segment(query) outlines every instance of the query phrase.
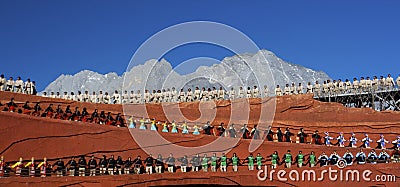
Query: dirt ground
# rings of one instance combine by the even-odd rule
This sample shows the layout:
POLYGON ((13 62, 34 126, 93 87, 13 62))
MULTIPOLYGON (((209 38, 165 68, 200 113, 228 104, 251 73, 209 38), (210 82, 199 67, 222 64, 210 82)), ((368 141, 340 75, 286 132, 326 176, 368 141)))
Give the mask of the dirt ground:
MULTIPOLYGON (((277 127, 289 127, 294 134, 302 127, 309 133, 318 130, 322 132, 330 131, 332 136, 336 137, 338 132, 344 132, 347 140, 351 132, 357 133, 357 139, 362 139, 364 133, 368 133, 372 139, 377 140, 380 134, 384 134, 386 139, 393 140, 400 134, 400 113, 391 111, 377 112, 367 108, 355 109, 346 108, 337 103, 324 103, 314 100, 311 95, 287 96, 276 98, 242 100, 199 103, 200 102, 162 105, 158 104, 138 105, 108 105, 76 102, 4 92, 0 92, 0 101, 3 105, 13 97, 18 104, 22 105, 25 101, 40 102, 43 109, 50 103, 56 105, 87 108, 90 113, 95 109, 136 116, 144 116, 163 121, 170 120, 183 121, 183 116, 190 120, 197 120, 201 123, 211 120, 211 124, 216 125, 222 122, 229 124, 234 123, 240 125, 246 122, 251 127, 256 123, 265 128, 270 123, 275 131, 277 127)), ((33 157, 40 159, 47 157, 51 163, 60 158, 67 160, 73 156, 83 155, 88 156, 93 155, 97 158, 113 155, 122 156, 124 160, 129 157, 135 158, 139 154, 143 158, 147 157, 146 151, 155 155, 161 153, 165 158, 172 151, 171 144, 179 145, 185 147, 201 147, 217 140, 223 144, 212 150, 203 149, 201 153, 217 153, 218 157, 223 151, 229 157, 236 152, 241 159, 247 157, 252 140, 214 137, 205 135, 188 135, 165 133, 135 129, 131 130, 110 126, 53 119, 37 117, 9 112, 0 112, 0 154, 4 156, 7 162, 17 161, 20 156, 26 161, 33 157), (152 141, 158 137, 157 133, 170 142, 170 144, 157 144, 152 141), (153 149, 144 149, 141 142, 153 142, 149 143, 153 149)), ((241 166, 238 173, 231 172, 223 173, 208 173, 198 172, 168 174, 111 176, 79 177, 18 178, 14 177, 0 179, 0 185, 17 186, 28 184, 32 186, 107 186, 130 185, 146 186, 179 184, 183 185, 198 184, 261 186, 271 185, 276 186, 342 186, 347 185, 358 186, 399 186, 398 182, 361 181, 357 182, 325 180, 321 182, 265 180, 260 182, 257 178, 257 171, 249 172, 245 166, 241 166)), ((295 156, 300 149, 306 155, 312 151, 318 155, 324 150, 328 155, 335 150, 342 156, 347 148, 329 147, 317 145, 263 141, 253 154, 260 153, 265 157, 276 150, 281 156, 289 149, 295 156)), ((375 174, 394 174, 400 181, 399 162, 390 164, 362 165, 354 165, 345 169, 371 170, 375 174)), ((349 148, 353 155, 359 151, 355 148, 349 148)), ((188 155, 194 154, 188 150, 188 155)), ((284 169, 282 165, 277 169, 284 169)), ((316 171, 323 170, 318 167, 316 171)), ((365 152, 370 153, 368 148, 365 152)))

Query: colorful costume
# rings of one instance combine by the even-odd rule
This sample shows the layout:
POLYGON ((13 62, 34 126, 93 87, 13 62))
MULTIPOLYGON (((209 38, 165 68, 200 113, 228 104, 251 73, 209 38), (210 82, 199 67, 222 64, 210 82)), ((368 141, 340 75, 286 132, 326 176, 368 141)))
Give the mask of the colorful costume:
POLYGON ((38 167, 40 169, 40 173, 41 177, 46 177, 47 172, 46 174, 46 172, 48 165, 47 161, 45 160, 39 164, 38 167))
POLYGON ((147 126, 145 124, 145 120, 143 119, 140 120, 140 125, 139 129, 143 130, 147 130, 147 126))
POLYGON ((326 132, 325 133, 326 136, 324 137, 325 141, 325 145, 328 146, 332 146, 331 143, 330 139, 331 141, 333 138, 329 136, 329 134, 330 133, 326 132))
POLYGON ((338 141, 339 146, 341 147, 345 147, 345 143, 344 142, 346 141, 344 137, 342 131, 339 136, 337 137, 339 138, 336 138, 338 141))
POLYGON ((362 140, 363 143, 365 148, 370 148, 370 142, 372 142, 372 141, 368 136, 368 134, 365 134, 365 138, 363 139, 362 140))
POLYGON ((18 162, 11 166, 11 168, 16 168, 15 171, 16 176, 20 176, 21 174, 22 169, 23 167, 22 158, 20 158, 19 162, 18 162))
POLYGON ((27 168, 29 168, 29 176, 34 177, 35 175, 35 166, 34 159, 32 159, 32 161, 27 163, 25 166, 27 168))
POLYGON ((156 121, 154 119, 151 123, 151 129, 149 130, 157 131, 156 121))
POLYGON ((357 147, 356 143, 357 145, 357 138, 356 138, 354 133, 352 133, 352 135, 349 140, 350 144, 348 145, 352 147, 357 147))
POLYGON ((0 177, 3 177, 4 176, 5 162, 3 157, 2 155, 0 162, 0 177))
POLYGON ((196 125, 194 126, 194 130, 193 134, 195 135, 199 135, 200 134, 199 129, 200 128, 196 125))
POLYGON ((177 126, 175 122, 172 122, 171 127, 172 125, 171 133, 178 133, 177 126))
POLYGON ((162 132, 170 132, 168 130, 168 126, 166 122, 165 123, 164 121, 163 126, 162 132))
POLYGON ((376 143, 378 143, 380 148, 382 149, 386 149, 386 143, 389 143, 389 141, 385 140, 383 135, 380 135, 380 139, 376 141, 378 142, 376 143))
POLYGON ((365 164, 366 160, 366 154, 363 152, 361 151, 356 154, 356 158, 358 162, 358 164, 365 164))
POLYGON ((351 152, 346 152, 343 156, 344 160, 345 160, 347 165, 352 165, 354 156, 353 156, 351 152))
POLYGON ((186 123, 185 121, 182 125, 182 134, 188 134, 189 133, 187 124, 186 123))
POLYGON ((136 128, 136 125, 133 119, 133 117, 131 117, 127 120, 129 121, 129 125, 128 128, 136 128))

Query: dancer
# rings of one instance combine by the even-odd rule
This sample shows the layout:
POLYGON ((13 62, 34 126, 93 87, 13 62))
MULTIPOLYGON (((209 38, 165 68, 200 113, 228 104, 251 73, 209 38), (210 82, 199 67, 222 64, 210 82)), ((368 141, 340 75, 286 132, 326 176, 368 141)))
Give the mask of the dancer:
POLYGON ((351 165, 353 164, 353 160, 354 156, 352 154, 349 149, 347 149, 345 154, 343 156, 344 160, 345 160, 347 165, 351 165))
POLYGON ((335 139, 339 142, 336 143, 340 146, 338 147, 345 147, 345 141, 346 141, 344 137, 343 132, 340 132, 338 137, 335 139))
POLYGON ((329 132, 325 132, 324 135, 325 133, 324 142, 326 146, 332 146, 330 139, 331 141, 333 138, 329 136, 329 132))
POLYGON ((356 148, 357 146, 357 141, 358 141, 355 135, 355 133, 352 133, 352 135, 349 140, 349 147, 351 147, 356 148))
POLYGON ((278 152, 276 151, 274 151, 273 154, 272 154, 268 157, 271 157, 271 167, 272 169, 276 169, 277 168, 277 164, 278 164, 280 157, 279 159, 278 152))
POLYGON ((283 162, 285 163, 285 167, 287 168, 291 168, 292 160, 292 155, 290 150, 287 150, 287 153, 283 156, 282 161, 283 162))
POLYGON ((156 119, 154 117, 151 122, 150 129, 150 130, 155 131, 157 131, 156 119))
POLYGON ((376 141, 378 144, 378 148, 382 149, 386 149, 386 144, 390 142, 383 137, 385 136, 381 134, 380 137, 380 139, 376 141))
POLYGON ((298 168, 301 168, 303 166, 304 158, 304 154, 303 156, 302 151, 299 151, 299 153, 296 157, 296 161, 298 168))
POLYGON ((363 147, 366 148, 372 148, 370 146, 370 142, 373 142, 373 140, 371 140, 368 136, 368 134, 365 134, 365 138, 364 138, 360 141, 363 142, 363 147))
POLYGON ((319 162, 321 167, 326 166, 328 165, 329 157, 324 153, 326 152, 322 152, 322 153, 318 158, 318 164, 319 162))
POLYGON ((365 164, 366 162, 366 157, 367 159, 365 152, 364 154, 362 147, 360 150, 356 155, 357 156, 355 156, 358 163, 359 164, 365 164))

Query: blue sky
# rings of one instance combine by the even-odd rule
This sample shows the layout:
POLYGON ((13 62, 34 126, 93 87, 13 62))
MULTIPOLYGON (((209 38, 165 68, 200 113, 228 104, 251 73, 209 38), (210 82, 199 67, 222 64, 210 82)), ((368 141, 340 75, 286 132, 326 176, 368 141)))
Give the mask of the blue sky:
MULTIPOLYGON (((247 35, 261 48, 271 50, 284 60, 325 72, 333 78, 348 78, 364 76, 394 74, 397 78, 400 68, 399 58, 400 40, 400 1, 349 1, 345 0, 333 1, 302 0, 296 1, 281 0, 249 1, 217 1, 213 0, 191 1, 156 1, 148 0, 144 1, 62 0, 0 0, 0 73, 4 73, 7 77, 21 75, 23 79, 30 78, 37 81, 39 91, 62 74, 74 74, 84 69, 88 69, 102 73, 113 72, 120 74, 124 72, 132 56, 141 44, 154 34, 167 27, 184 22, 201 20, 219 22, 234 27, 247 35)), ((233 54, 229 51, 215 46, 195 44, 181 47, 168 53, 165 57, 174 67, 183 61, 200 56, 204 56, 219 59, 233 54)))

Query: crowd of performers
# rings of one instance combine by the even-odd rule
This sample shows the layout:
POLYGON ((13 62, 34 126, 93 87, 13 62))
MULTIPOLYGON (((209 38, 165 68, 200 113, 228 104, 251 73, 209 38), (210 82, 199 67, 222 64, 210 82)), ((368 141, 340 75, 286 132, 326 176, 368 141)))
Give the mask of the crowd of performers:
MULTIPOLYGON (((256 98, 272 96, 277 96, 299 94, 314 94, 318 96, 338 94, 366 92, 372 90, 376 91, 381 90, 391 90, 400 86, 400 74, 395 80, 389 73, 386 78, 381 75, 379 79, 376 75, 372 79, 369 77, 361 77, 360 80, 354 78, 352 82, 347 79, 343 82, 341 79, 335 80, 328 80, 321 82, 316 81, 315 83, 308 82, 307 85, 291 83, 284 86, 276 85, 275 91, 270 91, 266 85, 261 89, 255 86, 245 88, 241 87, 237 88, 231 88, 226 91, 223 87, 217 88, 216 87, 210 88, 200 87, 192 88, 176 90, 174 87, 160 90, 144 90, 130 91, 130 93, 126 90, 122 92, 116 90, 112 93, 100 91, 95 91, 91 92, 87 91, 68 92, 66 91, 62 93, 58 92, 43 92, 41 96, 46 97, 85 102, 109 104, 123 104, 132 103, 136 104, 145 103, 176 102, 189 102, 198 101, 221 100, 231 100, 241 98, 256 98)), ((12 77, 8 82, 3 78, 3 86, 1 90, 12 91, 23 93, 30 93, 27 89, 31 85, 35 85, 28 80, 25 84, 19 79, 19 83, 12 82, 12 77)))
POLYGON ((395 81, 390 74, 385 78, 381 75, 379 79, 376 75, 372 79, 369 77, 361 77, 360 80, 354 78, 352 83, 348 78, 344 82, 340 79, 331 81, 332 80, 327 80, 322 83, 317 81, 313 84, 310 82, 307 83, 305 90, 302 84, 300 82, 297 86, 294 82, 290 85, 287 83, 283 89, 278 85, 276 86, 275 91, 275 96, 290 95, 295 94, 310 93, 314 93, 314 95, 319 96, 340 94, 353 93, 367 92, 372 91, 387 90, 391 90, 395 88, 399 88, 400 84, 400 74, 395 81))
POLYGON ((6 91, 20 93, 35 95, 37 94, 36 85, 35 81, 32 81, 28 78, 25 82, 20 78, 22 77, 18 77, 17 80, 14 80, 13 77, 9 77, 8 81, 3 74, 1 74, 0 77, 0 91, 6 91))
POLYGON ((180 124, 174 121, 170 123, 165 121, 161 122, 154 119, 150 120, 140 119, 142 120, 134 120, 132 116, 128 120, 128 128, 138 128, 141 130, 148 130, 148 126, 150 125, 150 130, 157 131, 161 128, 161 132, 166 133, 176 133, 197 135, 201 134, 218 136, 235 138, 252 139, 264 139, 268 141, 296 143, 307 143, 319 145, 347 147, 358 147, 371 148, 372 141, 373 142, 377 143, 376 149, 387 149, 390 142, 394 146, 390 148, 396 148, 400 147, 400 135, 394 140, 391 141, 386 139, 381 133, 379 140, 372 140, 367 133, 364 133, 364 138, 358 140, 355 133, 351 133, 350 137, 346 138, 343 132, 339 132, 337 137, 331 136, 329 132, 325 132, 321 135, 318 130, 311 134, 306 133, 302 127, 296 134, 292 132, 288 126, 283 132, 279 126, 275 132, 270 128, 268 128, 262 132, 258 129, 256 124, 250 129, 246 123, 238 129, 235 124, 231 124, 226 127, 223 122, 216 126, 211 125, 209 121, 202 126, 195 124, 191 126, 185 121, 180 124), (309 142, 309 136, 311 139, 309 142))
POLYGON ((200 171, 207 172, 218 172, 216 171, 226 172, 230 171, 237 172, 240 166, 245 166, 250 171, 263 168, 262 166, 267 165, 274 169, 281 165, 286 168, 290 168, 294 166, 299 168, 304 167, 314 167, 335 166, 344 167, 349 165, 370 163, 371 164, 395 162, 399 162, 400 153, 397 148, 390 154, 383 149, 379 154, 373 149, 367 153, 361 148, 357 154, 353 155, 348 148, 344 155, 340 155, 335 151, 329 155, 324 152, 317 156, 312 150, 309 154, 305 154, 301 151, 294 154, 289 150, 281 156, 277 151, 263 157, 260 152, 255 155, 251 153, 245 158, 239 158, 234 152, 229 158, 224 152, 219 156, 215 153, 210 156, 197 154, 190 157, 186 156, 175 158, 172 153, 165 158, 160 154, 156 157, 149 155, 144 160, 140 155, 133 159, 130 157, 125 160, 120 156, 116 158, 112 155, 108 158, 104 155, 98 160, 92 155, 88 161, 84 155, 77 158, 73 157, 65 163, 62 159, 55 160, 51 165, 46 158, 37 162, 32 156, 31 161, 25 161, 21 158, 16 162, 6 162, 2 155, 0 163, 0 177, 8 177, 13 173, 18 176, 44 177, 54 175, 59 176, 85 176, 108 175, 135 174, 143 174, 162 173, 167 172, 171 173, 179 171, 182 172, 196 172, 200 171))
MULTIPOLYGON (((80 110, 79 107, 71 108, 69 104, 64 108, 59 105, 56 107, 53 106, 53 104, 49 104, 44 110, 41 107, 40 102, 36 102, 35 104, 31 104, 28 100, 21 106, 15 103, 14 98, 11 98, 10 102, 6 103, 2 110, 3 111, 16 112, 34 116, 51 118, 55 119, 75 121, 100 124, 111 125, 120 127, 124 127, 126 124, 125 120, 121 114, 119 113, 115 115, 110 112, 100 111, 100 112, 96 109, 90 114, 85 107, 80 110)), ((0 106, 4 105, 0 103, 0 106)))
POLYGON ((339 132, 337 136, 331 136, 329 132, 325 132, 321 135, 318 130, 311 134, 311 142, 307 142, 307 138, 309 135, 305 132, 303 128, 300 128, 300 130, 296 135, 290 132, 290 128, 286 128, 284 133, 279 127, 275 133, 270 130, 264 133, 264 135, 268 141, 274 141, 274 134, 278 142, 292 142, 292 136, 296 136, 296 143, 309 143, 313 144, 331 146, 348 147, 352 147, 354 148, 359 147, 368 148, 372 148, 372 142, 375 142, 377 144, 376 148, 379 149, 395 148, 399 148, 400 144, 400 136, 398 136, 392 141, 386 139, 382 133, 378 140, 372 140, 367 133, 364 133, 362 139, 357 139, 356 133, 351 133, 347 139, 343 132, 339 132), (394 145, 392 147, 388 147, 389 142, 394 145))
MULTIPOLYGON (((42 93, 41 96, 46 97, 84 102, 101 103, 107 104, 142 103, 178 102, 206 101, 211 100, 230 100, 240 98, 254 98, 265 97, 274 95, 278 96, 287 95, 309 93, 313 93, 318 96, 329 94, 335 94, 354 93, 375 90, 390 90, 400 86, 400 74, 395 80, 389 73, 386 78, 384 76, 369 78, 371 77, 361 77, 360 80, 354 78, 352 82, 347 79, 343 81, 341 79, 335 80, 326 80, 321 83, 317 81, 314 83, 308 82, 306 86, 301 83, 295 84, 296 83, 287 84, 283 87, 276 85, 275 91, 269 91, 268 86, 265 85, 263 89, 260 89, 256 86, 244 88, 240 87, 236 89, 232 87, 229 91, 221 87, 218 89, 215 87, 211 88, 197 87, 193 89, 189 88, 187 90, 181 89, 178 92, 174 87, 160 90, 145 90, 142 93, 141 90, 133 91, 120 93, 116 90, 112 94, 105 91, 104 95, 102 91, 89 93, 88 91, 73 93, 75 92, 65 92, 62 94, 59 92, 42 93)), ((12 76, 7 80, 2 73, 0 76, 0 91, 6 91, 37 95, 35 83, 28 78, 25 82, 19 77, 15 81, 12 76)))
POLYGON ((53 104, 49 104, 45 110, 41 110, 40 103, 37 103, 32 107, 28 101, 21 107, 16 104, 12 98, 2 110, 5 111, 17 112, 29 115, 45 117, 64 120, 76 121, 121 127, 127 127, 131 129, 137 128, 141 130, 161 131, 163 133, 175 133, 199 135, 200 134, 229 137, 233 138, 256 139, 265 139, 269 141, 299 143, 308 143, 320 145, 346 147, 359 147, 370 148, 373 142, 378 143, 376 148, 383 149, 390 148, 387 144, 393 143, 393 148, 400 147, 400 135, 394 140, 386 140, 383 134, 376 140, 371 139, 367 133, 363 134, 363 138, 358 139, 355 133, 351 133, 346 139, 344 132, 339 132, 337 136, 333 136, 328 132, 320 133, 317 129, 313 134, 306 133, 302 127, 295 135, 288 127, 283 131, 279 126, 275 132, 270 128, 265 129, 262 133, 255 124, 251 129, 247 124, 240 125, 230 124, 226 126, 223 122, 215 126, 208 122, 203 125, 198 123, 190 124, 185 121, 181 122, 171 121, 173 122, 163 121, 158 121, 155 119, 148 119, 131 116, 126 120, 123 115, 119 113, 115 115, 110 112, 99 111, 96 109, 90 114, 85 107, 81 110, 77 107, 72 110, 68 104, 64 109, 59 105, 54 109, 53 104))

